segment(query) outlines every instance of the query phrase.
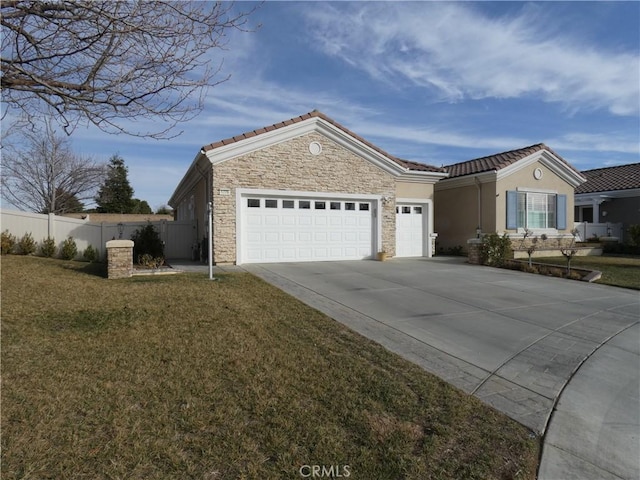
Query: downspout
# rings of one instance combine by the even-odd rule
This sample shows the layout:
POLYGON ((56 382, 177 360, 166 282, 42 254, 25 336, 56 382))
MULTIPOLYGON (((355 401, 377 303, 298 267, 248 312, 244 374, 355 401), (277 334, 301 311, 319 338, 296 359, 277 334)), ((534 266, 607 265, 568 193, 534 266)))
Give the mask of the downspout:
POLYGON ((477 206, 478 222, 477 232, 478 238, 482 230, 482 206, 481 187, 481 183, 477 176, 474 178, 477 191, 477 202, 478 208, 477 206))

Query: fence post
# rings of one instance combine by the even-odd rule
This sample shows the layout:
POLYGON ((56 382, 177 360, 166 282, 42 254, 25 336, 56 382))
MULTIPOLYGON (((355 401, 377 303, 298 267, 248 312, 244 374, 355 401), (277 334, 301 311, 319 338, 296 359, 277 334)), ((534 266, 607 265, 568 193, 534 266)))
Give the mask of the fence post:
POLYGON ((55 238, 55 214, 49 212, 48 217, 48 237, 51 238, 55 238))

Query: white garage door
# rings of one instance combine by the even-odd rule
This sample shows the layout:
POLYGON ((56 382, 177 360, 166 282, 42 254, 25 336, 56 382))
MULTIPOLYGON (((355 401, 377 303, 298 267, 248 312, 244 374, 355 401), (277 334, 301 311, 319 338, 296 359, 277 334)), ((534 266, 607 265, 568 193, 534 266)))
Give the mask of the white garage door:
POLYGON ((396 257, 403 257, 424 256, 424 230, 426 213, 422 206, 414 205, 400 205, 396 205, 396 257))
POLYGON ((318 198, 299 198, 244 196, 242 200, 241 263, 258 263, 308 261, 351 260, 368 258, 372 257, 374 202, 353 200, 318 198))

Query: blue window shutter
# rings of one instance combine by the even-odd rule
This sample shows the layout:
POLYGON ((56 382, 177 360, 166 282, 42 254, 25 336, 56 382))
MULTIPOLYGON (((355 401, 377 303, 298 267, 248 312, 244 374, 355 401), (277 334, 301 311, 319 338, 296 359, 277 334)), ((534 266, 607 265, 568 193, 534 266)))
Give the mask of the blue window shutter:
POLYGON ((557 220, 557 224, 556 228, 559 230, 563 230, 567 228, 567 196, 563 194, 559 194, 557 197, 556 206, 557 210, 556 215, 557 220))
POLYGON ((506 218, 506 229, 517 229, 517 213, 518 207, 517 202, 518 198, 517 191, 507 191, 506 204, 507 211, 506 218))

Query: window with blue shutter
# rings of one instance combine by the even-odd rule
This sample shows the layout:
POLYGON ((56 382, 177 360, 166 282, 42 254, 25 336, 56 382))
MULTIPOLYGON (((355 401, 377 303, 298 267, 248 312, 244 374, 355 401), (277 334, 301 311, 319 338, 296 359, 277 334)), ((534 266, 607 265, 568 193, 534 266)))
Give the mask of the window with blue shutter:
POLYGON ((518 191, 507 191, 506 204, 507 211, 506 218, 506 229, 517 229, 518 227, 517 223, 518 213, 518 191))
POLYGON ((557 224, 556 228, 559 230, 567 229, 567 195, 559 194, 557 197, 556 205, 557 209, 556 214, 557 220, 557 224))
POLYGON ((555 228, 562 230, 567 228, 567 196, 537 192, 507 191, 507 206, 506 229, 526 228, 533 229, 551 229, 555 228))

